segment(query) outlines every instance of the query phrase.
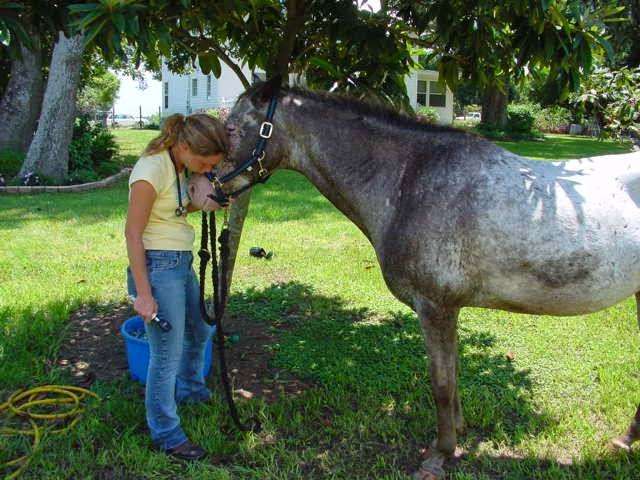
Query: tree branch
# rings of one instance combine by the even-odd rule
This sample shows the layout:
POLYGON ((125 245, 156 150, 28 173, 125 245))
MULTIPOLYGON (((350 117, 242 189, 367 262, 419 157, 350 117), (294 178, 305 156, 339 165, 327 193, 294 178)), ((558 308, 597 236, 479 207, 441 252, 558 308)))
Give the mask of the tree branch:
POLYGON ((270 72, 266 73, 271 76, 277 74, 287 76, 290 58, 295 46, 296 38, 297 34, 304 24, 305 20, 305 12, 306 4, 305 0, 287 0, 287 17, 284 34, 282 41, 279 48, 275 64, 270 72))
POLYGON ((236 64, 219 45, 210 42, 210 47, 218 56, 220 58, 232 69, 242 83, 245 89, 249 88, 251 84, 242 71, 239 65, 236 64))
POLYGON ((186 38, 198 44, 196 51, 199 52, 205 51, 209 49, 213 51, 220 59, 232 69, 246 89, 250 88, 250 83, 242 71, 239 65, 235 63, 222 47, 212 39, 205 36, 204 32, 200 28, 200 34, 197 38, 190 35, 185 35, 186 38))

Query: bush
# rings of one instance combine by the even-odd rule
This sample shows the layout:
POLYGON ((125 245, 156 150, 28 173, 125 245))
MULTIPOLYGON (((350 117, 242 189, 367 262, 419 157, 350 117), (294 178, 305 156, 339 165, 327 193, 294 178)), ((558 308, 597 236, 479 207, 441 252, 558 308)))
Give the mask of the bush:
POLYGON ((111 132, 98 123, 92 125, 86 117, 78 117, 75 122, 72 140, 69 149, 69 172, 68 179, 69 183, 84 183, 98 180, 101 177, 111 175, 119 170, 118 164, 112 160, 119 149, 111 132))
POLYGON ((4 177, 7 182, 18 174, 24 160, 25 156, 23 153, 10 149, 0 150, 0 172, 4 177))
POLYGON ((226 107, 217 107, 219 108, 210 109, 206 111, 207 114, 224 122, 227 118, 230 112, 230 109, 226 107))
POLYGON ((567 133, 572 122, 572 114, 568 109, 558 106, 553 106, 539 110, 535 118, 534 126, 538 130, 549 133, 567 133))
POLYGON ((507 130, 511 135, 525 136, 533 134, 533 128, 537 114, 540 109, 537 105, 531 104, 513 104, 515 105, 508 105, 507 112, 508 119, 507 130))
POLYGON ((160 128, 161 122, 161 118, 159 114, 154 114, 149 117, 143 128, 155 130, 159 130, 160 128))
POLYGON ((480 123, 474 122, 474 129, 482 136, 489 139, 496 140, 505 140, 510 138, 510 133, 505 130, 498 127, 494 124, 480 123))
POLYGON ((433 124, 437 123, 439 120, 439 115, 434 108, 425 106, 420 106, 417 111, 417 116, 420 121, 424 123, 433 124))
POLYGON ((570 97, 570 101, 580 116, 584 119, 595 119, 598 127, 603 127, 600 131, 600 136, 619 138, 630 135, 640 135, 640 67, 632 68, 622 67, 615 70, 599 69, 584 79, 581 83, 581 90, 570 97))

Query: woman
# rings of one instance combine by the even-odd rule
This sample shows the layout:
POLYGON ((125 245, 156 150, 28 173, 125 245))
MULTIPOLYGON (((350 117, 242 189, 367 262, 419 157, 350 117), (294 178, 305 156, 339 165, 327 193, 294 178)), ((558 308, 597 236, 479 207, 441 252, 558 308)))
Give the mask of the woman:
POLYGON ((199 304, 199 285, 192 267, 193 259, 194 228, 187 222, 186 213, 201 208, 207 212, 221 207, 192 186, 191 191, 198 200, 188 197, 185 170, 195 173, 207 172, 220 162, 228 149, 228 142, 222 122, 205 114, 194 114, 187 117, 177 114, 167 118, 158 137, 151 141, 134 167, 129 180, 129 204, 125 232, 129 263, 127 277, 129 294, 135 297, 134 309, 144 320, 150 348, 150 360, 147 378, 145 404, 147 421, 154 444, 158 449, 180 459, 194 460, 204 457, 205 451, 188 440, 180 425, 177 403, 207 401, 211 394, 205 385, 202 372, 204 361, 204 349, 212 328, 202 320, 199 304), (170 328, 161 329, 158 319, 169 324, 170 328))

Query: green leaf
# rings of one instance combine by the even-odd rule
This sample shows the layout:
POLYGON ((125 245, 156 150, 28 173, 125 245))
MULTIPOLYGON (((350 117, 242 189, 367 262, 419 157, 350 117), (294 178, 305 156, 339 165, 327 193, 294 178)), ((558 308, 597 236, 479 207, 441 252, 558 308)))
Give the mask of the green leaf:
POLYGON ((114 24, 118 30, 118 31, 123 32, 125 31, 125 19, 123 15, 119 13, 115 13, 112 18, 114 24))
POLYGON ((85 4, 75 4, 69 5, 68 9, 73 13, 78 13, 89 12, 93 11, 97 9, 101 9, 102 5, 98 3, 89 3, 85 4))
POLYGON ((98 34, 101 33, 102 29, 107 22, 106 18, 99 23, 88 29, 85 35, 85 40, 84 38, 85 45, 89 45, 98 34))
POLYGON ((332 76, 336 78, 341 77, 338 71, 332 64, 325 60, 321 58, 317 57, 313 57, 309 59, 309 64, 317 67, 327 72, 332 76))

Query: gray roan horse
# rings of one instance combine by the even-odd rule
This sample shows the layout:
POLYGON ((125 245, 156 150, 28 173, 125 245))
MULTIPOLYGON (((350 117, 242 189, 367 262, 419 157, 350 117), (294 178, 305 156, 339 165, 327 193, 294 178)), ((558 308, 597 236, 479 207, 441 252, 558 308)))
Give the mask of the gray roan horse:
MULTIPOLYGON (((434 478, 441 471, 442 459, 455 453, 457 435, 464 427, 457 387, 457 317, 462 306, 482 307, 533 314, 570 315, 584 314, 608 307, 640 291, 640 153, 554 163, 534 161, 516 155, 474 135, 449 128, 421 124, 408 117, 354 100, 292 88, 280 90, 273 132, 262 163, 269 172, 279 168, 292 169, 305 175, 331 202, 359 227, 374 247, 386 284, 395 296, 418 313, 430 359, 430 380, 437 408, 437 443, 415 478, 434 478)), ((227 121, 233 156, 222 164, 217 173, 223 175, 251 156, 273 87, 268 83, 251 89, 239 98, 227 121)), ((627 433, 613 442, 625 449, 640 438, 640 408, 627 433)), ((224 191, 236 190, 257 179, 257 167, 226 184, 224 191)))

